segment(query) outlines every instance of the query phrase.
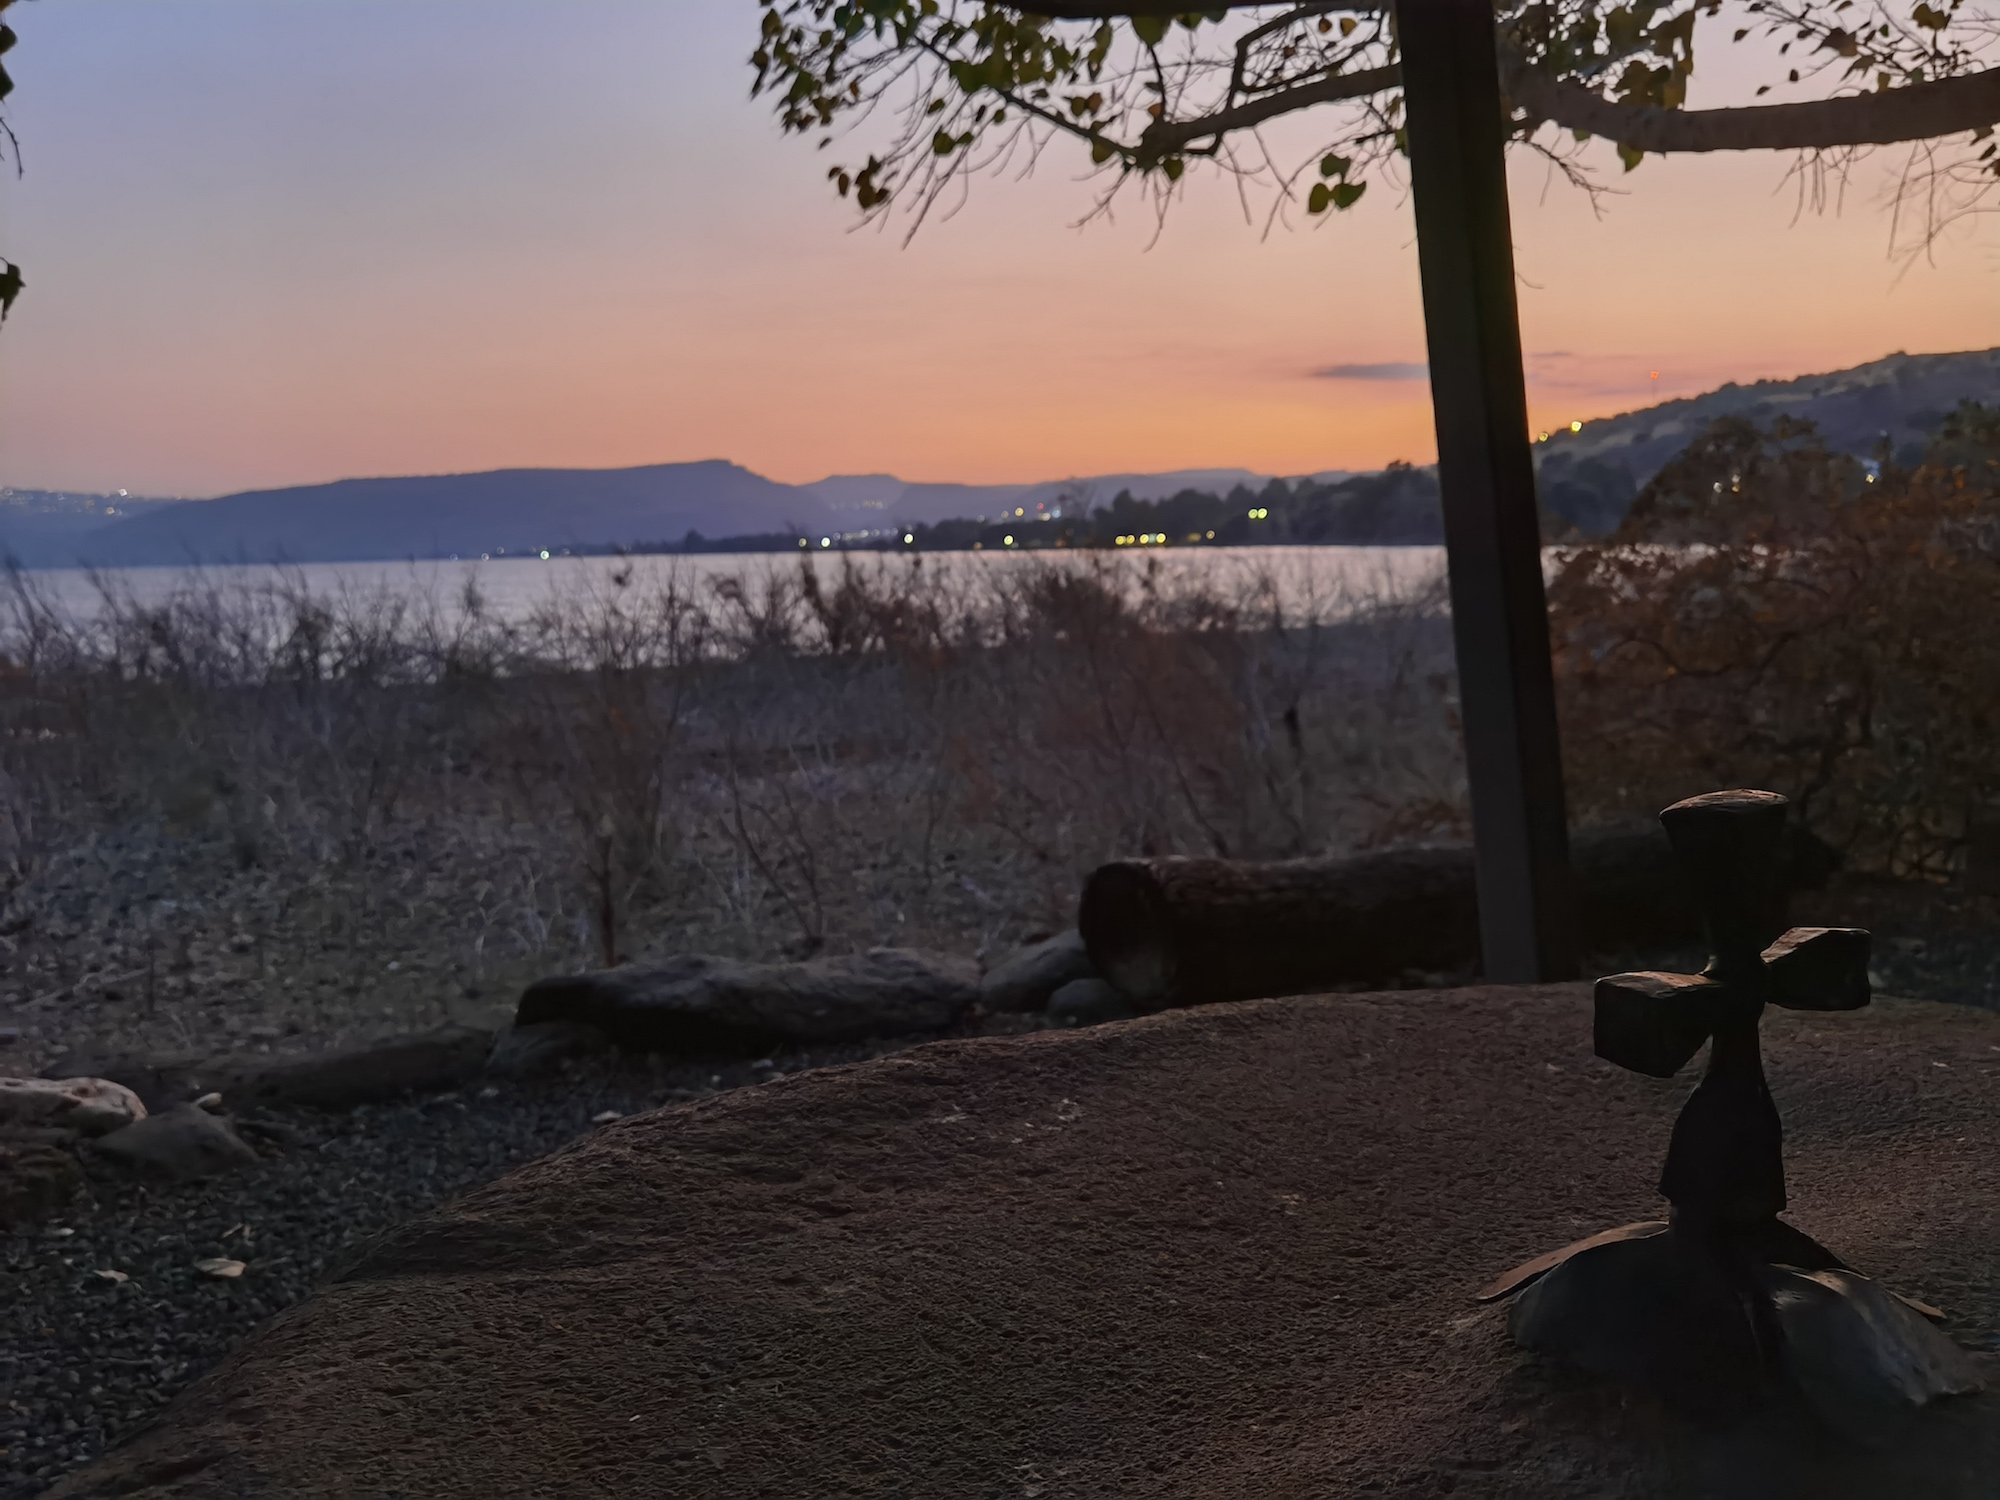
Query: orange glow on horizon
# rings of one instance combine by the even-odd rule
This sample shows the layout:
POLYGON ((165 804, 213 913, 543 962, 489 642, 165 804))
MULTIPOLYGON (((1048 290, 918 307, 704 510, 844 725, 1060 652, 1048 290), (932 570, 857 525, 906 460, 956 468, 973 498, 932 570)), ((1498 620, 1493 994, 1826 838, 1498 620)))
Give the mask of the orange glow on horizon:
MULTIPOLYGON (((87 11, 27 7, 13 121, 30 149, 27 177, 0 184, 11 258, 24 265, 29 287, 0 336, 0 483, 194 496, 360 475, 729 459, 780 481, 885 471, 913 481, 1013 482, 1121 472, 1238 467, 1281 475, 1432 459, 1435 448, 1422 378, 1330 378, 1315 371, 1420 367, 1424 347, 1409 212, 1390 184, 1332 222, 1272 231, 1244 221, 1228 184, 1194 175, 1159 236, 1144 209, 1074 229, 1094 189, 1054 156, 1031 181, 985 180, 903 247, 903 223, 861 232, 822 180, 824 160, 744 100, 745 8, 715 0, 682 10, 619 0, 582 10, 553 40, 525 0, 495 0, 478 15, 426 0, 366 8, 244 5, 222 15, 186 0, 100 0, 87 11)), ((1536 432, 1742 381, 1837 369, 1888 354, 2000 345, 1992 221, 1964 225, 1908 271, 1887 258, 1888 221, 1859 184, 1845 213, 1795 218, 1778 158, 1652 158, 1627 177, 1610 164, 1605 215, 1524 157, 1514 164, 1514 209, 1531 421, 1536 432)))

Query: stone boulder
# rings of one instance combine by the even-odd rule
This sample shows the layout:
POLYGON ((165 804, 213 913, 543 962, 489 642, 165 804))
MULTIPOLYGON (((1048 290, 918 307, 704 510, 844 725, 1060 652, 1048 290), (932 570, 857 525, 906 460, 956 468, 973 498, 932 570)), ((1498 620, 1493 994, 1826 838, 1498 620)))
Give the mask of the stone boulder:
POLYGON ((191 1181, 218 1175, 258 1161, 257 1152, 221 1117, 195 1105, 187 1103, 150 1116, 101 1138, 96 1144, 98 1151, 127 1168, 149 1178, 173 1181, 191 1181))
POLYGON ((107 1079, 92 1077, 39 1078, 0 1077, 0 1126, 52 1126, 86 1135, 101 1135, 126 1127, 147 1117, 147 1108, 135 1091, 107 1079))
MULTIPOLYGON (((1578 984, 1307 998, 1172 1012, 1139 1024, 960 1042, 739 1089, 626 1118, 355 1248, 306 1301, 253 1330, 234 1353, 46 1500, 241 1500, 245 1497, 689 1496, 709 1500, 850 1496, 1298 1500, 1993 1500, 2000 1469, 2000 1391, 1934 1403, 1892 1447, 1851 1443, 1787 1401, 1713 1434, 1617 1388, 1522 1354, 1507 1338, 1502 1308, 1472 1300, 1484 1277, 1649 1203, 1682 1090, 1614 1072, 1593 1054, 1590 989, 1578 984)), ((1822 1025, 1774 1026, 1764 1045, 1787 1103, 1803 1226, 1897 1288, 1936 1293, 1969 1344, 2000 1331, 1997 1014, 1966 1006, 1891 1001, 1822 1025)))
POLYGON ((191 1075, 201 1070, 204 1060, 193 1055, 147 1056, 114 1052, 93 1052, 73 1056, 43 1070, 43 1078, 58 1078, 69 1073, 81 1073, 113 1082, 136 1093, 150 1112, 192 1099, 191 1075))
POLYGON ((518 1005, 514 1024, 523 1028, 554 1021, 580 1022, 598 1028, 625 1050, 654 1053, 758 1056, 781 1044, 825 1044, 941 1031, 954 1024, 979 996, 979 974, 972 960, 914 950, 881 948, 858 954, 793 963, 760 964, 700 955, 679 956, 662 963, 544 979, 528 987, 518 1005))
POLYGON ((1053 995, 1067 983, 1097 976, 1080 933, 1073 929, 1037 944, 1022 949, 986 973, 980 984, 980 1006, 989 1013, 1044 1011, 1053 995))
POLYGON ((1064 1026, 1086 1026, 1133 1018, 1138 1013, 1130 999, 1107 981, 1095 976, 1071 981, 1058 989, 1048 1002, 1047 1013, 1052 1024, 1064 1026))

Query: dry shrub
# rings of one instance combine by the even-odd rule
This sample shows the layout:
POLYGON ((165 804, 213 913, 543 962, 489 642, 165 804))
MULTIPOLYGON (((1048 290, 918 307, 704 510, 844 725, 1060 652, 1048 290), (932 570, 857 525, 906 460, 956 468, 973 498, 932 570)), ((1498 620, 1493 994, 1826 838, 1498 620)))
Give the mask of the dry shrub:
POLYGON ((0 1006, 65 1004, 114 1026, 201 1030, 204 1007, 261 1006, 315 1032, 352 1030, 357 1006, 400 1024, 437 1017, 459 991, 494 993, 539 970, 606 963, 664 947, 763 955, 894 942, 989 950, 1071 921, 1080 880, 1099 861, 1141 851, 1283 856, 1456 831, 1463 801, 1440 591, 1323 587, 1210 554, 1197 569, 1113 557, 806 559, 714 578, 675 568, 621 567, 504 616, 477 589, 438 598, 417 581, 317 591, 300 575, 193 574, 141 596, 129 576, 103 577, 91 606, 66 612, 40 579, 17 573, 0 601, 0 895, 0 1006))
POLYGON ((1860 461, 1827 451, 1809 425, 1782 423, 1766 432, 1736 418, 1719 422, 1650 484, 1612 539, 1568 552, 1551 586, 1551 612, 1574 817, 1622 816, 1720 785, 1763 785, 1790 795, 1806 823, 1847 851, 1852 869, 1939 878, 1958 860, 1969 824, 2000 795, 1995 715, 2000 695, 2000 467, 2000 418, 1969 404, 1948 421, 1926 462, 1912 471, 1885 467, 1874 479, 1860 461))
MULTIPOLYGON (((1385 602, 1359 628, 1344 609, 1288 600, 1270 578, 1253 578, 1235 592, 1168 579, 1156 568, 1133 570, 1096 561, 1021 573, 996 612, 1000 640, 965 673, 963 702, 952 711, 968 816, 1007 833, 1036 864, 1065 870, 1126 853, 1196 853, 1275 858, 1368 839, 1373 830, 1367 803, 1343 797, 1378 767, 1350 763, 1344 742, 1357 720, 1411 710, 1377 652, 1403 647, 1398 628, 1414 625, 1385 602), (1386 685, 1380 692, 1361 688, 1366 675, 1386 685), (1355 649, 1365 629, 1375 650, 1355 649)), ((1436 682, 1421 691, 1435 727, 1443 727, 1436 682)), ((1386 799, 1400 806, 1411 787, 1396 785, 1386 799)))

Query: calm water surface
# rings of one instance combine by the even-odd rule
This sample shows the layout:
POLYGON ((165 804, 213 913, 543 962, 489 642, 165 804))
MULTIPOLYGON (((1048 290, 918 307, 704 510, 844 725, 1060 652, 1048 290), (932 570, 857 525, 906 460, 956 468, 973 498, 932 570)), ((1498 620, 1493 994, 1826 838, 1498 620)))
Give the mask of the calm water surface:
MULTIPOLYGON (((649 593, 668 588, 703 593, 728 577, 754 587, 773 576, 796 578, 802 559, 793 554, 706 555, 308 564, 292 567, 133 568, 93 573, 71 568, 22 574, 22 584, 71 619, 86 620, 101 611, 106 590, 142 605, 157 605, 190 591, 238 594, 303 589, 324 598, 359 603, 397 599, 433 603, 447 615, 460 613, 473 597, 488 615, 519 621, 550 602, 610 594, 622 587, 649 593)), ((810 559, 823 582, 837 577, 846 561, 866 574, 916 575, 974 605, 984 588, 1028 567, 1104 565, 1135 589, 1150 573, 1158 587, 1199 583, 1226 595, 1251 594, 1267 582, 1289 613, 1334 619, 1384 597, 1407 598, 1437 585, 1444 569, 1442 547, 1191 547, 1087 552, 880 554, 818 554, 810 559)))

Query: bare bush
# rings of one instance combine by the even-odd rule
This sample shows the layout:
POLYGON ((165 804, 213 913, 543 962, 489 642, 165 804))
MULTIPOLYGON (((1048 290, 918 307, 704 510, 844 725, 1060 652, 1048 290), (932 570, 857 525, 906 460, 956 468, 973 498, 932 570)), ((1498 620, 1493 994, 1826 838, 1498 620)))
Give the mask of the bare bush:
POLYGON ((1452 830, 1464 821, 1445 626, 1436 588, 1328 593, 1218 561, 1199 573, 1086 554, 984 569, 974 559, 808 560, 713 578, 629 569, 503 618, 471 583, 452 597, 409 584, 314 592, 301 576, 189 575, 156 599, 105 576, 90 607, 66 612, 33 575, 13 574, 0 621, 1 844, 0 999, 38 1035, 187 1044, 221 1031, 254 1046, 429 1022, 505 1000, 526 976, 680 948, 767 955, 901 942, 986 950, 1067 924, 1082 876, 1099 861, 1134 852, 1310 853, 1452 830))

